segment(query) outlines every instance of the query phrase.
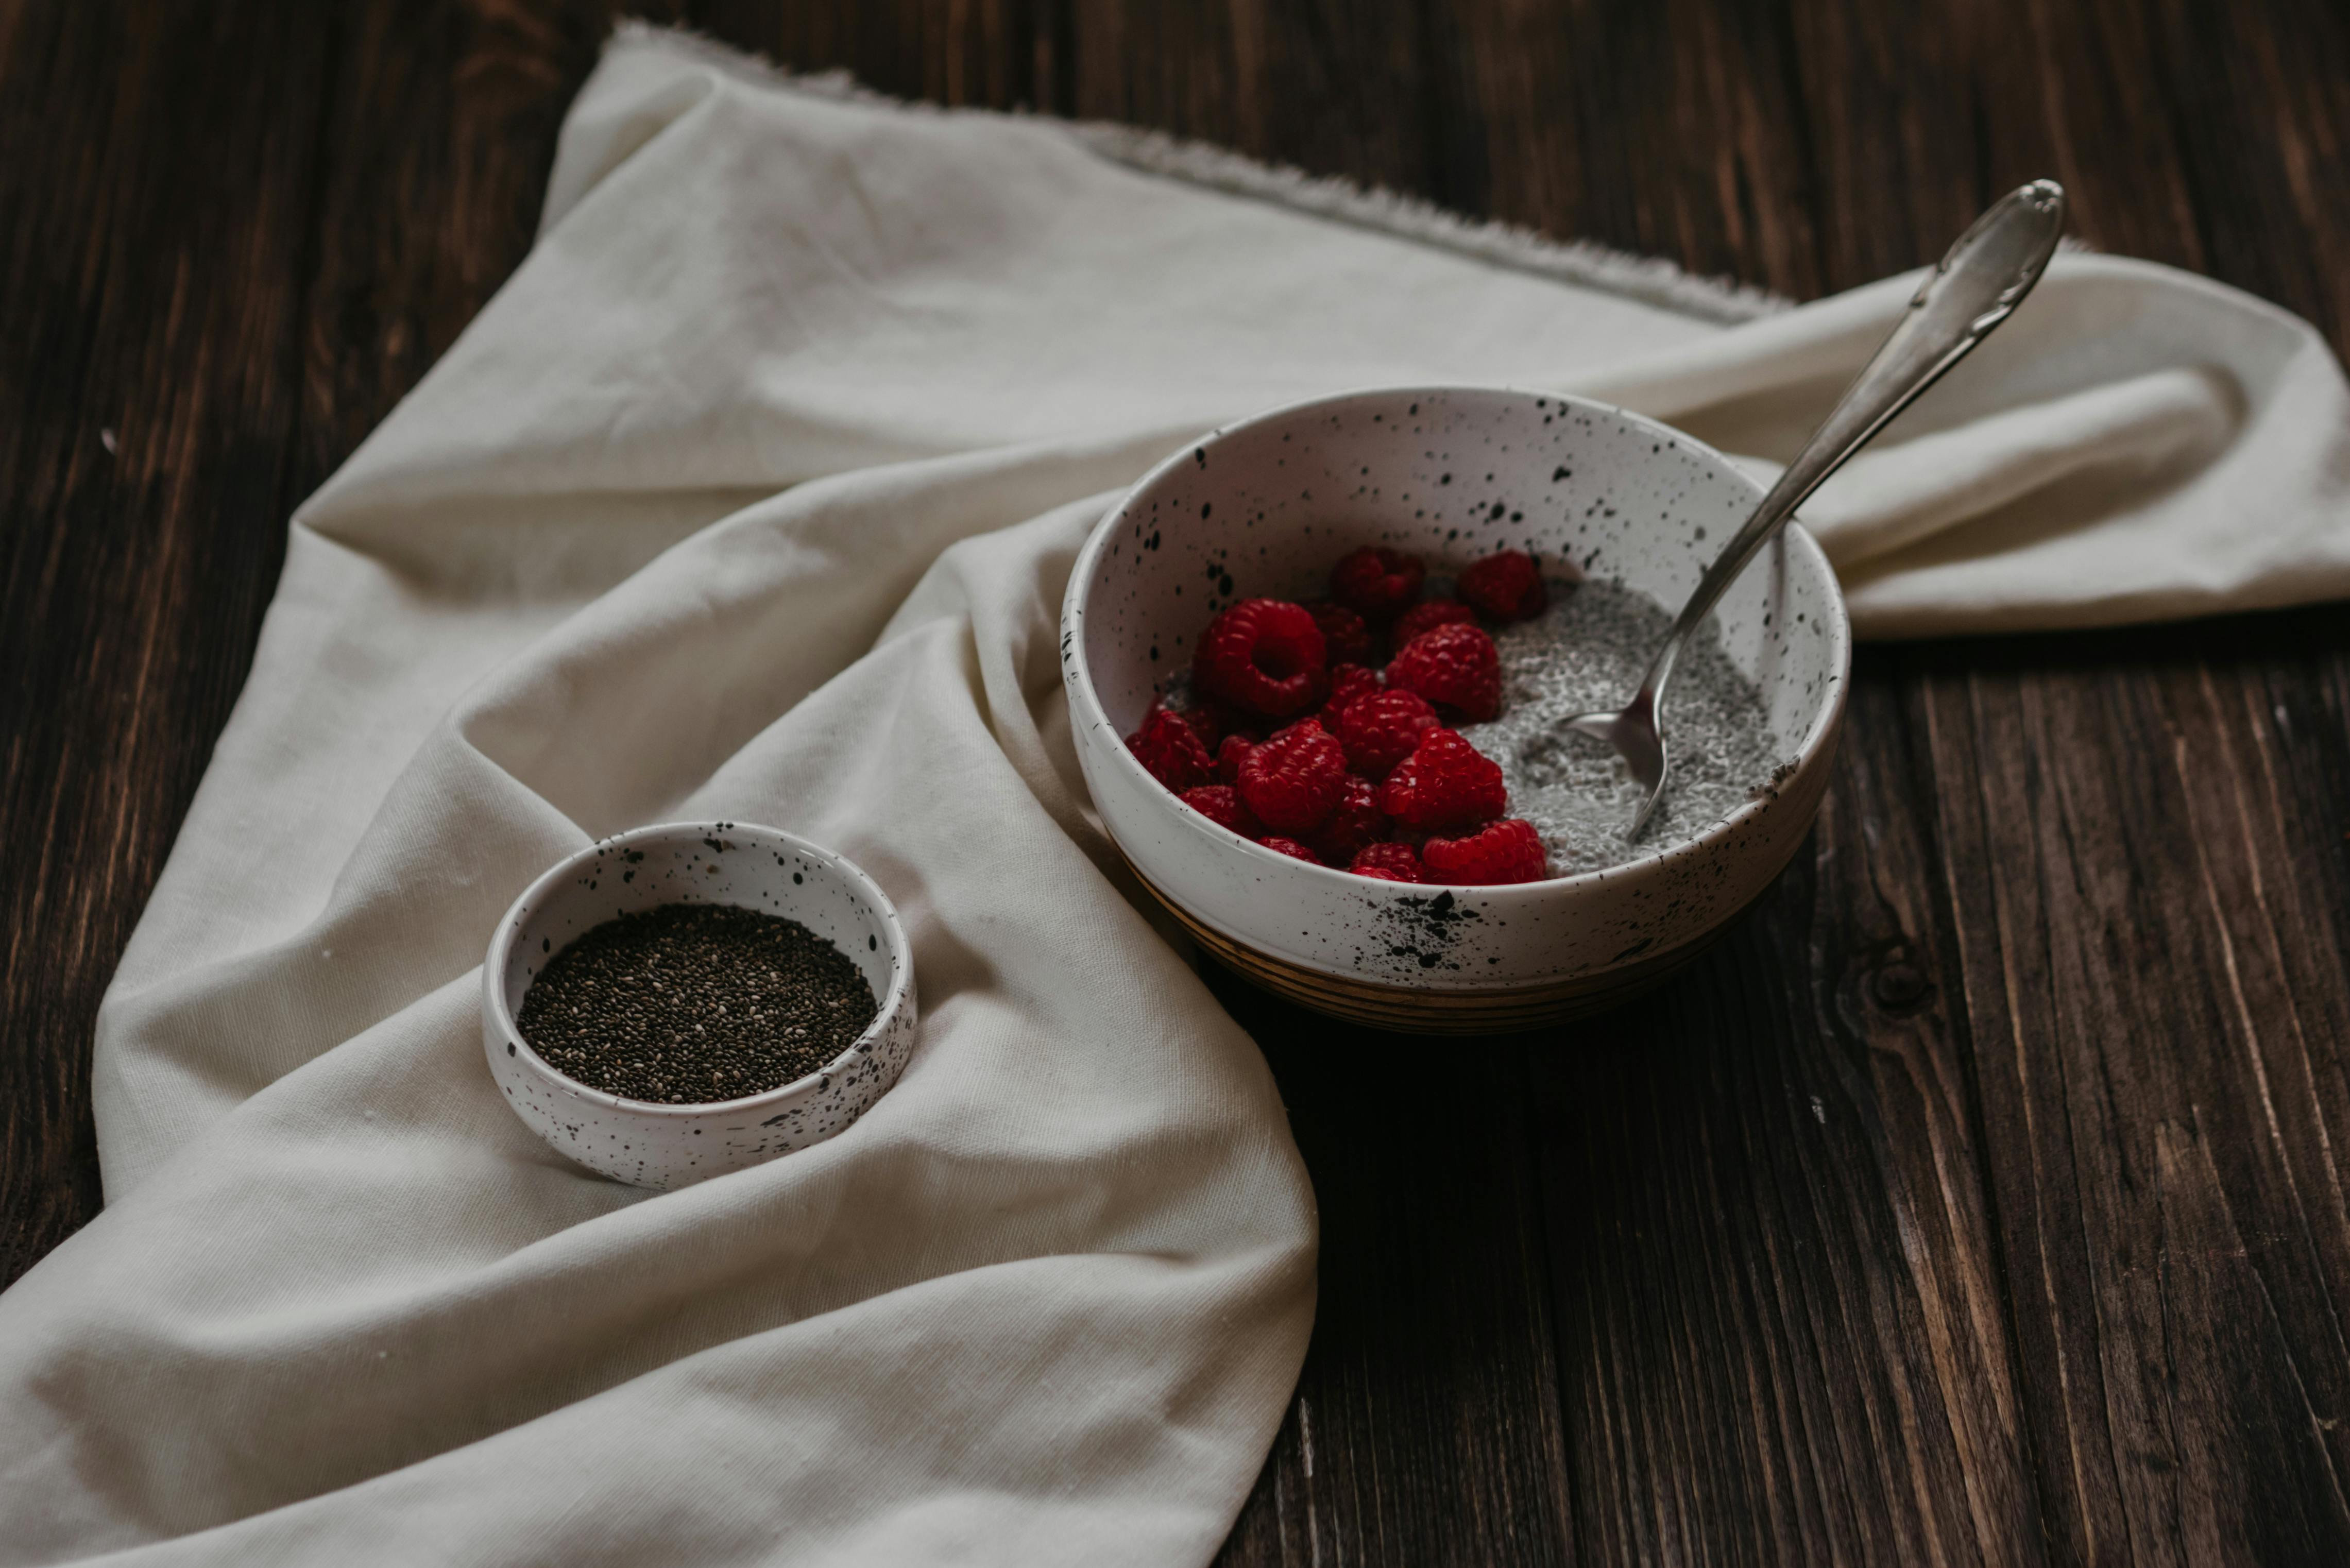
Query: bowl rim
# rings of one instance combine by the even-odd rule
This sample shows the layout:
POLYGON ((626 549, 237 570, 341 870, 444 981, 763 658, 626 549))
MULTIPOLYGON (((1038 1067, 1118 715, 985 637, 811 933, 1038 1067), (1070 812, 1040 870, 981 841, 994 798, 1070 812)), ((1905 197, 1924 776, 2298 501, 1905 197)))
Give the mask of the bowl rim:
MULTIPOLYGON (((1537 399, 1620 421, 1708 458, 1760 502, 1768 489, 1709 443, 1664 422, 1607 402, 1570 393, 1501 384, 1428 383, 1362 389, 1284 404, 1213 429, 1177 449, 1154 465, 1124 493, 1090 532, 1075 560, 1063 599, 1062 637, 1073 654, 1064 665, 1065 685, 1079 707, 1072 726, 1081 732, 1115 732, 1093 683, 1083 639, 1086 593, 1118 524, 1140 494, 1203 450, 1234 434, 1353 404, 1418 398, 1537 399)), ((1313 878, 1342 878, 1345 889, 1359 896, 1368 888, 1388 888, 1399 898, 1467 892, 1510 906, 1573 894, 1575 890, 1655 870, 1712 847, 1776 803, 1777 793, 1751 798, 1691 836, 1658 846, 1614 866, 1517 884, 1391 883, 1268 850, 1190 807, 1152 777, 1122 742, 1109 763, 1160 794, 1181 819, 1259 862, 1313 878)), ((1851 622, 1840 580, 1815 538, 1797 521, 1791 520, 1780 535, 1786 546, 1808 556, 1830 588, 1832 676, 1825 697, 1796 746, 1791 767, 1798 770, 1813 761, 1836 734, 1846 701, 1852 653, 1851 622)))
POLYGON ((606 1109, 682 1119, 714 1114, 743 1114, 775 1105, 816 1085, 884 1033, 900 1013, 911 978, 911 950, 894 905, 871 877, 847 857, 768 825, 726 819, 655 823, 597 840, 558 860, 532 881, 501 916, 485 956, 483 974, 484 1009, 520 1062, 553 1086, 606 1109), (699 839, 722 833, 764 836, 778 846, 825 863, 843 875, 852 892, 879 915, 893 957, 892 980, 869 1027, 832 1059, 803 1076, 756 1095, 728 1101, 674 1104, 642 1101, 601 1091, 578 1082, 546 1062, 521 1033, 506 1002, 503 980, 525 911, 547 889, 588 862, 619 846, 679 838, 699 839))

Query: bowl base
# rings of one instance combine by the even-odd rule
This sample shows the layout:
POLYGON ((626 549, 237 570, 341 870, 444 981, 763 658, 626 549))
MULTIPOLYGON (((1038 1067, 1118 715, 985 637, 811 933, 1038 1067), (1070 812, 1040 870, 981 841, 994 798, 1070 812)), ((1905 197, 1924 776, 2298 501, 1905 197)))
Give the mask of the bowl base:
POLYGON ((1202 949, 1223 967, 1260 988, 1326 1015, 1384 1031, 1415 1034, 1482 1034, 1527 1030, 1585 1017, 1615 1007, 1655 988, 1699 958, 1737 921, 1735 913, 1687 943, 1594 974, 1521 987, 1461 990, 1412 987, 1332 976, 1260 952, 1203 924, 1135 869, 1130 859, 1126 863, 1139 883, 1188 930, 1202 949))

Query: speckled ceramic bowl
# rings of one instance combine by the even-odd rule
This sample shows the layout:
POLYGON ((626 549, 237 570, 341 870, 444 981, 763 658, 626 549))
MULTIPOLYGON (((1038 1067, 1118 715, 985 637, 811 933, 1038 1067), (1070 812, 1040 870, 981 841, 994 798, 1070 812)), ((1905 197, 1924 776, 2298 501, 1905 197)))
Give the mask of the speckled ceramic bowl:
POLYGON ((1748 803, 1701 833, 1607 870, 1512 887, 1441 888, 1374 882, 1266 851, 1184 806, 1148 774, 1121 742, 1191 660, 1196 638, 1214 612, 1244 597, 1320 597, 1330 564, 1351 547, 1381 543, 1413 552, 1442 574, 1506 546, 1630 586, 1677 610, 1715 552, 1760 499, 1761 488, 1711 448, 1665 426, 1596 402, 1516 390, 1433 387, 1358 393, 1283 409, 1220 431, 1161 462, 1095 531, 1076 561, 1063 609, 1062 666, 1083 769, 1107 830, 1141 879, 1219 960, 1265 986, 1332 1014, 1399 1030, 1459 1033, 1527 1027, 1612 1005, 1686 964, 1780 873, 1805 836, 1825 784, 1845 704, 1850 625, 1832 570, 1813 538, 1794 525, 1746 571, 1714 614, 1725 651, 1760 688, 1783 766, 1748 803))
POLYGON ((913 1049, 918 1015, 910 948, 892 904, 860 867, 827 849, 772 828, 735 823, 690 823, 647 826, 605 840, 558 863, 525 890, 498 924, 484 970, 484 1039, 492 1075, 515 1112, 558 1151, 598 1172, 633 1185, 664 1189, 684 1186, 822 1141, 847 1127, 896 1082, 913 1049), (577 1084, 545 1062, 521 1035, 514 1021, 532 981, 548 958, 593 927, 617 917, 673 901, 728 905, 788 917, 828 940, 856 962, 881 1003, 871 1029, 818 1073, 764 1094, 726 1102, 676 1106, 622 1098, 577 1084))

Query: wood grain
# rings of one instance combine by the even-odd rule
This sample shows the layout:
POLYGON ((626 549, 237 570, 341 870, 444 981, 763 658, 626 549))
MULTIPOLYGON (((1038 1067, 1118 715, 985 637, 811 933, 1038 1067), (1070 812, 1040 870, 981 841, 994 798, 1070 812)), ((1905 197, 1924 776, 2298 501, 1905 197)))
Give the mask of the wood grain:
POLYGON ((0 1278, 13 1278, 96 1211, 99 1195, 88 1107, 88 1046, 96 1007, 242 681, 280 558, 297 387, 295 346, 311 247, 326 27, 301 6, 244 10, 159 2, 124 15, 101 6, 10 6, 0 16, 0 369, 1 711, 6 715, 0 798, 8 866, 0 977, 9 1045, 1 1054, 0 1278), (264 114, 242 72, 189 69, 190 59, 268 61, 277 83, 264 114))
MULTIPOLYGON (((1326 1222, 1321 1319, 1296 1398, 1222 1560, 1229 1563, 2350 1562, 2350 1208, 2340 1151, 2350 1137, 2350 615, 2334 607, 2141 632, 1865 649, 1837 772, 1810 850, 1727 940, 1659 995, 1551 1033, 1411 1046, 1347 1030, 1217 977, 1282 1081, 1326 1222), (1474 1055, 1475 1076, 1425 1074, 1430 1051, 1474 1055)), ((411 386, 526 251, 560 117, 611 21, 609 0, 277 0, 230 8, 179 0, 0 0, 0 659, 7 948, 0 965, 0 1280, 15 1277, 97 1210, 88 1050, 96 1006, 248 664, 290 511, 411 386)), ((2094 244, 2211 273, 2350 336, 2350 13, 2330 0, 1929 0, 1895 7, 1864 0, 1363 0, 676 1, 641 8, 809 70, 840 67, 901 96, 1134 120, 1810 297, 1927 260, 1995 191, 2042 171, 2065 180, 2094 244)))
MULTIPOLYGON (((2314 838, 2342 841, 2343 801, 2297 801, 2278 786, 2277 675, 2212 649, 2184 656, 2141 637, 2138 659, 1935 673, 1919 694, 1939 763, 1958 786, 1937 794, 1959 979, 1973 1020, 1982 1113, 2001 1157, 1985 1172, 1998 1209, 2047 1506, 2070 1554, 2201 1563, 2250 1549, 2259 1562, 2338 1559, 2350 1537, 2339 1420, 2350 1364, 2340 1325, 2345 1216, 2334 1142, 2345 1123, 2338 1062, 2345 1019, 2339 852, 2309 861, 2314 838)), ((2338 615, 2288 619, 2334 642, 2338 615)), ((2340 728, 2303 742, 2340 753, 2340 728)))

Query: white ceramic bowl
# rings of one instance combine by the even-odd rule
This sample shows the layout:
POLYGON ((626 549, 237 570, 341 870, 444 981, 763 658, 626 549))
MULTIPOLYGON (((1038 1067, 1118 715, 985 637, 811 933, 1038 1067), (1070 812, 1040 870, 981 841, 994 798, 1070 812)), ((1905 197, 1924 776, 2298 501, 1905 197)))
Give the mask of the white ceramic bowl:
POLYGON ((514 1111, 558 1151, 602 1174, 636 1185, 670 1189, 743 1168, 830 1137, 848 1126, 896 1082, 913 1049, 918 1014, 910 948, 895 910, 883 891, 855 864, 818 846, 773 828, 736 823, 688 823, 646 826, 600 842, 558 863, 526 889, 497 925, 484 969, 484 1040, 491 1072, 514 1111), (545 1062, 521 1035, 514 1020, 531 981, 550 957, 589 929, 619 916, 673 902, 719 903, 796 919, 854 961, 881 1002, 873 1024, 855 1044, 817 1073, 759 1095, 728 1102, 679 1106, 622 1098, 576 1083, 545 1062))
POLYGON ((1135 761, 1122 742, 1189 662, 1211 614, 1243 597, 1323 597, 1330 564, 1354 546, 1382 543, 1419 555, 1440 575, 1506 545, 1626 584, 1675 610, 1762 491, 1713 450, 1667 426, 1589 400, 1503 389, 1428 388, 1363 392, 1284 408, 1217 432, 1162 462, 1099 525, 1078 556, 1064 604, 1062 666, 1084 773, 1109 834, 1141 878, 1217 957, 1258 981, 1324 1011, 1390 1028, 1455 1033, 1527 1026, 1611 1004, 1686 963, 1782 870, 1806 834, 1826 781, 1844 707, 1850 653, 1849 623, 1833 572, 1813 538, 1793 525, 1747 569, 1713 616, 1726 653, 1760 688, 1783 767, 1751 801, 1697 836, 1607 870, 1512 887, 1439 888, 1378 882, 1293 859, 1253 845, 1181 805, 1135 761))

